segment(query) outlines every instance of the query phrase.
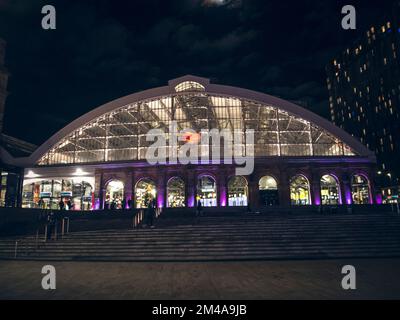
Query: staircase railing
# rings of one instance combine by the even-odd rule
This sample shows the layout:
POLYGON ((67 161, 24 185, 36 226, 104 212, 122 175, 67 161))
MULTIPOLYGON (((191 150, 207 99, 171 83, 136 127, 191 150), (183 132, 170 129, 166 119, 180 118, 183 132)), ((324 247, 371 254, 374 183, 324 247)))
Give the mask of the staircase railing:
POLYGON ((140 227, 144 219, 144 210, 142 209, 137 212, 136 213, 133 218, 133 229, 136 229, 140 227))
MULTIPOLYGON (((141 209, 134 215, 133 220, 133 229, 137 229, 141 227, 142 227, 143 222, 145 221, 146 215, 145 216, 146 211, 145 210, 147 209, 141 209)), ((162 208, 156 208, 155 211, 154 219, 156 220, 157 219, 161 216, 162 212, 162 208)))
MULTIPOLYGON (((49 224, 47 223, 39 225, 34 240, 34 244, 30 238, 25 238, 19 239, 15 241, 14 250, 14 257, 15 259, 22 255, 26 256, 33 253, 40 248, 40 246, 45 244, 48 240, 52 240, 56 241, 60 239, 58 229, 59 221, 54 222, 54 229, 50 235, 48 233, 49 224), (43 237, 40 241, 40 231, 41 227, 44 227, 43 237)), ((69 233, 70 225, 70 220, 68 217, 64 217, 61 221, 61 239, 63 239, 65 235, 69 233)))

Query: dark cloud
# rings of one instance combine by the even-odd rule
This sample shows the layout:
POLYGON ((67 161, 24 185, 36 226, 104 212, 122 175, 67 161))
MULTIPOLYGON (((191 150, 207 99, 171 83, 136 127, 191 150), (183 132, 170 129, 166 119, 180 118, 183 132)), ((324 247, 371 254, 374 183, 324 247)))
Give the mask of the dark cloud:
POLYGON ((6 64, 12 75, 9 86, 10 95, 7 101, 6 128, 7 133, 39 144, 73 119, 99 105, 121 96, 144 89, 165 84, 169 79, 189 73, 209 77, 213 81, 266 92, 287 99, 300 102, 319 114, 326 116, 328 111, 325 66, 336 54, 363 34, 372 23, 382 20, 390 5, 390 1, 308 1, 256 0, 248 1, 233 1, 175 0, 168 1, 156 0, 83 0, 77 1, 55 0, 0 0, 0 36, 8 41, 6 64), (340 7, 345 4, 356 4, 359 24, 357 31, 344 32, 340 27, 340 7), (57 8, 57 31, 45 31, 40 28, 41 6, 51 4, 57 8))

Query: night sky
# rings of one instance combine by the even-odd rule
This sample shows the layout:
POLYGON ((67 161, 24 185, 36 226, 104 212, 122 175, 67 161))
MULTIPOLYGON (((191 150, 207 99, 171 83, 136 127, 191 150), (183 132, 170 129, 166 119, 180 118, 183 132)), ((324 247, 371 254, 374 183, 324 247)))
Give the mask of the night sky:
POLYGON ((325 117, 329 115, 325 68, 326 64, 364 34, 371 25, 382 23, 390 12, 393 1, 376 0, 352 1, 336 1, 328 0, 306 1, 281 0, 277 1, 160 0, 131 1, 101 0, 0 0, 0 36, 7 41, 6 65, 11 75, 8 89, 10 93, 6 104, 5 133, 36 144, 41 144, 54 133, 79 116, 100 105, 116 98, 145 89, 165 85, 168 80, 187 74, 191 74, 210 78, 215 83, 237 86, 260 91, 294 101, 300 101, 313 111, 325 117), (347 4, 353 4, 357 10, 357 31, 346 31, 341 28, 341 7, 347 4), (57 12, 57 30, 43 30, 41 26, 41 7, 47 4, 55 5, 57 12))

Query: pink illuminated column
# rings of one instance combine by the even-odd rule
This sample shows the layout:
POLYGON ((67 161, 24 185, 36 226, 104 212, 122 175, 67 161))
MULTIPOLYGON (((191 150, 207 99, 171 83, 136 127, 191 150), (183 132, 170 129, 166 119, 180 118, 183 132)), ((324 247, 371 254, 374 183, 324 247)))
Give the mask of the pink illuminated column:
POLYGON ((165 203, 166 197, 166 184, 165 173, 162 173, 160 172, 158 177, 156 189, 157 189, 157 207, 160 208, 165 208, 166 206, 166 201, 165 203))
POLYGON ((342 199, 343 205, 350 205, 354 202, 352 200, 352 196, 351 183, 350 178, 348 174, 343 174, 341 179, 340 180, 340 188, 342 199))
POLYGON ((197 181, 195 177, 195 174, 192 169, 187 171, 186 190, 186 206, 190 208, 196 207, 197 203, 196 202, 196 185, 197 181))
POLYGON ((216 177, 217 179, 216 183, 217 185, 217 193, 219 200, 218 206, 221 207, 225 207, 228 205, 227 202, 227 183, 226 172, 223 170, 222 169, 216 177))
POLYGON ((320 181, 316 175, 315 177, 314 175, 313 180, 311 183, 311 198, 313 202, 313 204, 318 206, 321 205, 321 188, 320 181))
POLYGON ((132 172, 130 171, 126 171, 124 175, 124 198, 126 202, 126 209, 128 206, 128 201, 132 199, 133 191, 132 192, 133 186, 133 181, 132 172))

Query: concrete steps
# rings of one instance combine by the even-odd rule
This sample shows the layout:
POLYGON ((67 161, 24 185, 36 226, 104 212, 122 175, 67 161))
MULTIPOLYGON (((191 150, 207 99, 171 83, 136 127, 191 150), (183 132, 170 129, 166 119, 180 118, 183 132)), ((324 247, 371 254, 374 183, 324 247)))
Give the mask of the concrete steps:
MULTIPOLYGON (((185 217, 180 211, 179 215, 169 213, 158 220, 156 229, 116 230, 88 231, 72 233, 57 241, 52 241, 35 248, 35 237, 27 237, 22 240, 17 258, 33 260, 126 261, 212 261, 245 260, 314 259, 339 258, 395 257, 400 257, 400 217, 386 214, 330 215, 306 214, 297 215, 281 214, 257 215, 237 214, 197 218, 189 214, 185 217)), ((13 259, 15 251, 15 238, 0 239, 0 258, 13 259)))

